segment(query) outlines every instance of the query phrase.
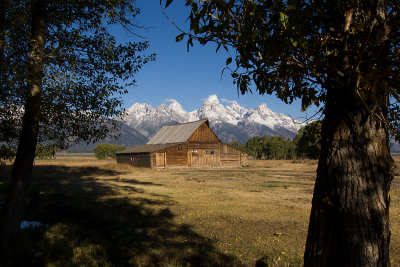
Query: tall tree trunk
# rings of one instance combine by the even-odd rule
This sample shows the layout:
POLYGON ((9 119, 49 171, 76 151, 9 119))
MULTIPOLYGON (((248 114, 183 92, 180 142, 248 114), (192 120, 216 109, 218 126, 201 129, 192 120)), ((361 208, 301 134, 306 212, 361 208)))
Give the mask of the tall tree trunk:
POLYGON ((5 205, 0 216, 1 236, 3 241, 14 235, 18 232, 23 215, 26 198, 28 194, 36 147, 38 137, 41 100, 41 94, 43 71, 44 38, 45 28, 45 6, 42 0, 31 0, 31 39, 29 59, 30 63, 30 68, 28 77, 28 82, 22 127, 19 140, 16 158, 12 170, 10 187, 5 205))
POLYGON ((327 94, 325 116, 322 127, 322 141, 321 154, 318 166, 308 233, 304 258, 305 266, 390 266, 389 255, 389 243, 390 239, 389 222, 389 190, 393 175, 394 163, 390 154, 388 133, 386 124, 387 96, 383 90, 362 99, 355 88, 329 88, 327 94))

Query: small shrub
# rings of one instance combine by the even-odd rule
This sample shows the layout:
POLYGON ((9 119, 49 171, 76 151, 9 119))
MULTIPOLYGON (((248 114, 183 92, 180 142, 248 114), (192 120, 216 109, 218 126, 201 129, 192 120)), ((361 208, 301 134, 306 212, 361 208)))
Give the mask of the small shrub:
POLYGON ((16 153, 16 150, 12 147, 4 145, 1 145, 0 148, 0 160, 11 160, 15 157, 16 153))
POLYGON ((36 152, 35 156, 39 159, 54 159, 56 154, 57 148, 56 146, 48 145, 46 146, 38 144, 36 147, 36 152))
POLYGON ((116 157, 116 153, 120 151, 125 150, 125 146, 122 146, 114 144, 104 143, 102 143, 95 146, 94 151, 96 158, 101 159, 105 159, 114 158, 116 157))

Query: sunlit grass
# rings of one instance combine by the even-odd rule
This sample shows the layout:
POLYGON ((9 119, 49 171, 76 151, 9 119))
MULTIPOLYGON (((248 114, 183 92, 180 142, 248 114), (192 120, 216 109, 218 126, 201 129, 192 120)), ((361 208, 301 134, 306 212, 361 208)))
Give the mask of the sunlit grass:
MULTIPOLYGON (((45 229, 25 230, 5 257, 9 264, 27 265, 31 262, 51 266, 69 265, 73 266, 148 265, 190 266, 207 265, 252 265, 261 260, 272 266, 300 266, 302 262, 315 177, 316 161, 250 161, 247 168, 208 170, 174 169, 159 171, 116 164, 110 160, 100 160, 90 157, 72 157, 53 160, 36 161, 31 191, 25 220, 39 221, 50 225, 45 229)), ((400 177, 396 176, 392 184, 391 197, 391 255, 393 267, 400 264, 400 177)), ((10 167, 2 168, 2 176, 7 178, 0 182, 1 200, 4 198, 10 167)))

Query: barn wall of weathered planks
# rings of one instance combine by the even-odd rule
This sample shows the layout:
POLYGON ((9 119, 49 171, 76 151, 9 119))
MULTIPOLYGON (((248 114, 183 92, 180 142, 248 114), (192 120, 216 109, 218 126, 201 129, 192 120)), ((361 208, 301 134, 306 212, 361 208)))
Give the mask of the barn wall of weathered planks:
POLYGON ((222 143, 221 144, 221 156, 220 154, 221 167, 235 167, 246 166, 247 164, 247 154, 243 151, 239 149, 229 145, 222 143))
POLYGON ((190 144, 192 142, 211 143, 216 143, 221 142, 219 139, 207 124, 203 123, 200 127, 196 129, 189 139, 187 140, 190 144))
POLYGON ((152 155, 149 153, 136 153, 134 154, 117 154, 117 162, 129 164, 136 167, 146 167, 151 168, 153 167, 152 162, 152 155))

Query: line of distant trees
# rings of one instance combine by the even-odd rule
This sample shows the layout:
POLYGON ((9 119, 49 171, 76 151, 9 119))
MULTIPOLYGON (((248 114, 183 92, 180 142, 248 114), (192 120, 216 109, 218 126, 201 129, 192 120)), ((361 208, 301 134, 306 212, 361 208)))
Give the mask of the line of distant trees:
POLYGON ((321 138, 321 121, 315 121, 300 129, 298 135, 293 140, 278 136, 269 137, 267 136, 258 136, 250 138, 247 142, 241 144, 237 141, 233 141, 231 145, 248 152, 249 155, 257 159, 294 159, 299 158, 318 159, 321 148, 320 142, 321 138))
MULTIPOLYGON (((126 150, 124 145, 119 145, 106 143, 102 143, 95 146, 94 150, 95 156, 99 159, 104 159, 115 158, 118 151, 126 150)), ((56 152, 60 149, 56 146, 52 145, 43 145, 39 144, 36 146, 35 157, 37 159, 54 159, 56 156, 56 152)), ((0 161, 5 160, 11 160, 15 159, 16 153, 16 149, 10 145, 4 144, 0 144, 0 161)))
MULTIPOLYGON (((40 159, 53 159, 56 157, 56 153, 58 149, 57 146, 53 145, 45 145, 37 144, 36 147, 35 154, 35 158, 40 159)), ((2 144, 1 146, 0 144, 0 160, 12 160, 15 158, 17 150, 12 146, 6 144, 2 144)))

